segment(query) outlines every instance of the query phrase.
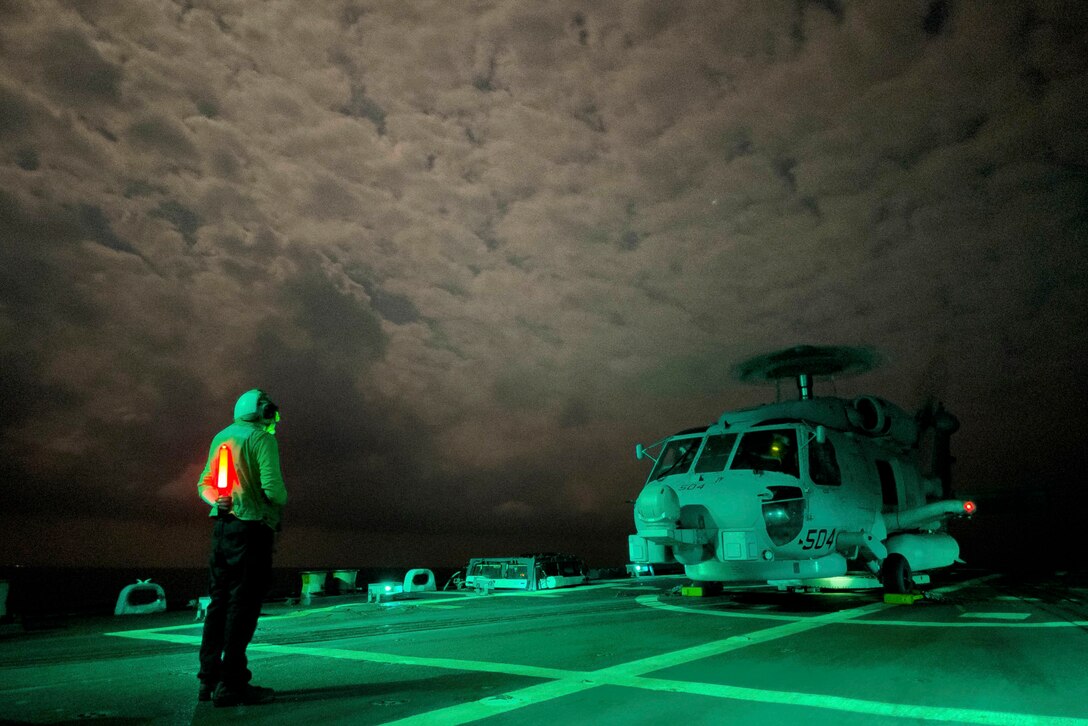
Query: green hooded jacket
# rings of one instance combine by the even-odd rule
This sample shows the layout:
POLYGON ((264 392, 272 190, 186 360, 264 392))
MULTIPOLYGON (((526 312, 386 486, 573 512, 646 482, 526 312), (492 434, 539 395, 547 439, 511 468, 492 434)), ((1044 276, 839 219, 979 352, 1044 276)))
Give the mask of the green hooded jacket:
POLYGON ((206 465, 198 481, 198 493, 204 501, 211 505, 210 517, 218 516, 218 509, 215 503, 218 496, 214 472, 220 445, 227 444, 230 448, 238 481, 231 492, 232 502, 231 513, 240 520, 261 521, 274 530, 279 530, 282 511, 288 497, 281 471, 277 440, 261 423, 236 418, 235 422, 217 434, 212 440, 206 465))

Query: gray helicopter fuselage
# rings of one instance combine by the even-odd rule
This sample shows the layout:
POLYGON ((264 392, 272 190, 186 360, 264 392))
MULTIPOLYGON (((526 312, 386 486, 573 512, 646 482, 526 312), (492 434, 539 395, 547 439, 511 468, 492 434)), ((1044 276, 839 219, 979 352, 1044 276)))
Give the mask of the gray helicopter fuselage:
POLYGON ((693 580, 728 582, 780 582, 832 577, 846 573, 848 560, 857 560, 876 573, 890 552, 902 552, 916 571, 949 565, 958 557, 958 545, 941 529, 944 519, 962 510, 963 502, 942 499, 940 481, 924 475, 918 461, 918 428, 913 417, 883 399, 865 396, 851 400, 829 397, 782 402, 724 414, 711 425, 678 433, 664 441, 634 509, 636 532, 628 541, 632 562, 680 562, 693 580))

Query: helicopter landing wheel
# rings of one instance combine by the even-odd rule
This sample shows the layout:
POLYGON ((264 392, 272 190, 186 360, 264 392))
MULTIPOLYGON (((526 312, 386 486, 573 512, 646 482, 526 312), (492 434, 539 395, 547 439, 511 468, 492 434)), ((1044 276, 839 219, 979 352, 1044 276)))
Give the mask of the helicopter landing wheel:
POLYGON ((914 583, 910 566, 905 557, 897 553, 892 553, 885 559, 881 568, 881 581, 886 593, 904 594, 912 592, 914 588, 914 583))

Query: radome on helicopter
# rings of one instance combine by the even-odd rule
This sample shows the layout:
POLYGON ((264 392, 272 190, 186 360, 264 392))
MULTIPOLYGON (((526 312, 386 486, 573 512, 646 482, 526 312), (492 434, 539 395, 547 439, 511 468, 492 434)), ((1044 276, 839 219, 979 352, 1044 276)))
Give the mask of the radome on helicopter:
POLYGON ((876 576, 888 593, 913 591, 915 575, 959 562, 959 544, 945 529, 948 519, 974 515, 975 503, 952 494, 949 440, 960 422, 940 404, 928 404, 914 416, 882 398, 865 394, 852 399, 813 396, 812 381, 869 371, 878 358, 865 348, 800 346, 749 359, 736 368, 737 377, 749 383, 795 379, 799 398, 724 413, 711 425, 684 430, 647 447, 636 446, 636 457, 653 459, 654 465, 634 505, 635 534, 629 537, 629 556, 634 564, 681 563, 688 577, 701 582, 764 584, 792 587, 826 584, 853 570, 876 576))

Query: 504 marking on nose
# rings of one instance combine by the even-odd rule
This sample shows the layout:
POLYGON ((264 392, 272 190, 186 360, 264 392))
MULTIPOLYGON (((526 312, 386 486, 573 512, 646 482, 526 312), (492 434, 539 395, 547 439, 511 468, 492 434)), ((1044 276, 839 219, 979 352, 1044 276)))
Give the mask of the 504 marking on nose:
POLYGON ((826 548, 831 548, 833 544, 838 529, 833 529, 829 531, 826 529, 809 529, 804 539, 797 542, 802 545, 802 550, 809 550, 826 548))

